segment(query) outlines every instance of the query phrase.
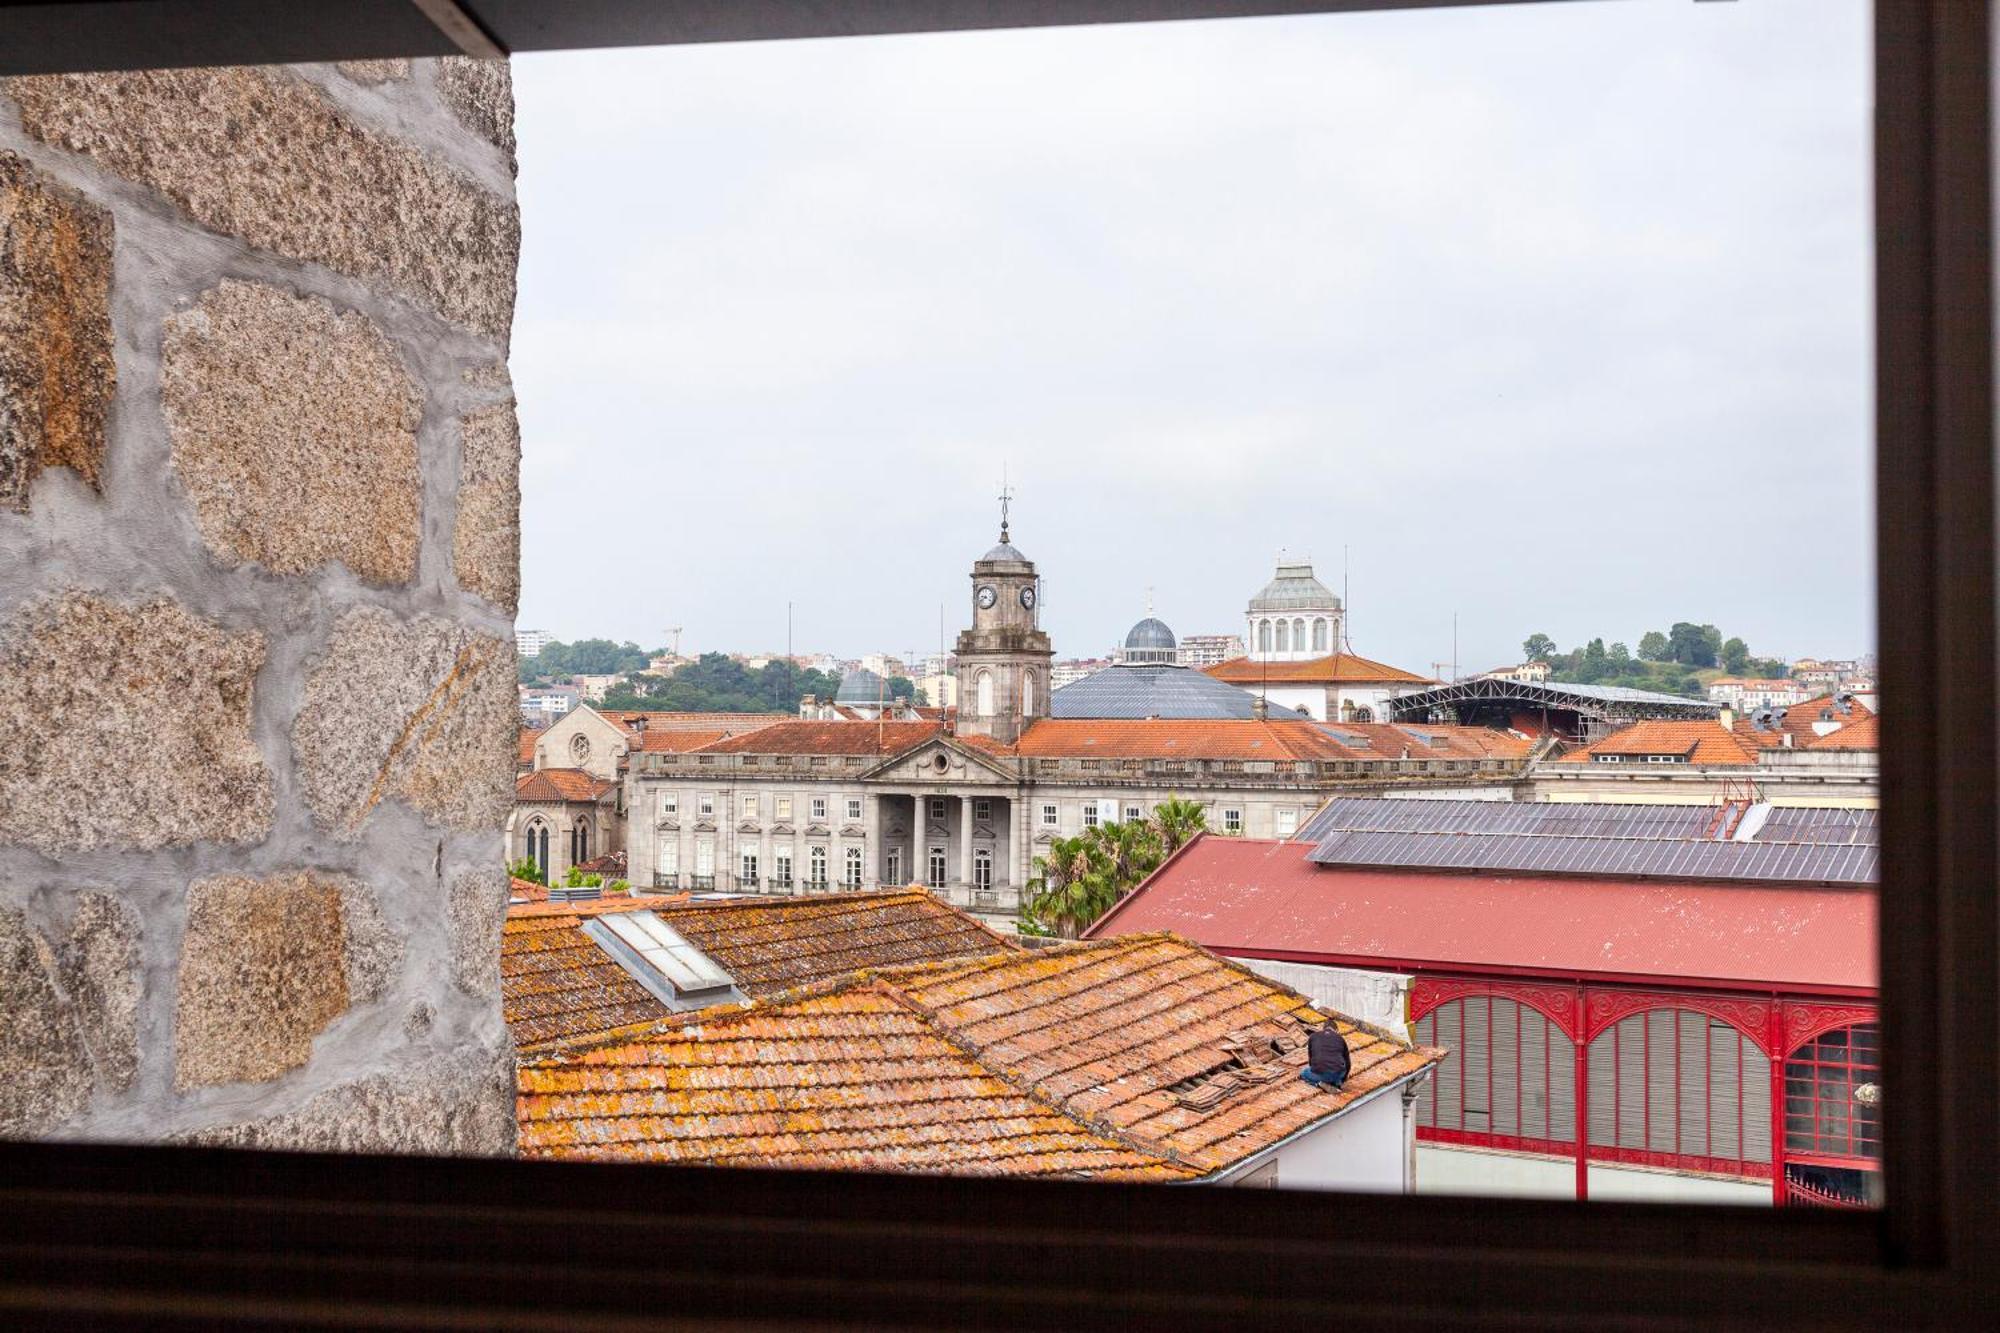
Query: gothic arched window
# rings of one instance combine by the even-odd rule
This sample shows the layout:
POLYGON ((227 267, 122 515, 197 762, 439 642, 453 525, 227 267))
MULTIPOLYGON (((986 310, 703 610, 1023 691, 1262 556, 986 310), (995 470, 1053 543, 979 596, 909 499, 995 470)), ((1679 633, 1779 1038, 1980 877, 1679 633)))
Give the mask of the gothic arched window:
POLYGON ((1269 620, 1260 621, 1258 629, 1258 643, 1259 651, 1265 653, 1272 651, 1272 626, 1269 620))
POLYGON ((1307 651, 1306 622, 1302 617, 1293 621, 1293 641, 1295 651, 1307 651))
POLYGON ((994 711, 994 702, 993 685, 991 673, 983 671, 977 676, 976 691, 976 711, 979 716, 991 716, 994 711))
POLYGON ((1035 708, 1036 678, 1033 672, 1029 672, 1024 675, 1022 689, 1022 712, 1024 716, 1033 716, 1035 708))
POLYGON ((1276 624, 1275 650, 1280 653, 1289 652, 1289 622, 1281 619, 1276 624))
POLYGON ((1313 623, 1313 651, 1318 652, 1328 652, 1328 621, 1324 618, 1317 618, 1313 623))

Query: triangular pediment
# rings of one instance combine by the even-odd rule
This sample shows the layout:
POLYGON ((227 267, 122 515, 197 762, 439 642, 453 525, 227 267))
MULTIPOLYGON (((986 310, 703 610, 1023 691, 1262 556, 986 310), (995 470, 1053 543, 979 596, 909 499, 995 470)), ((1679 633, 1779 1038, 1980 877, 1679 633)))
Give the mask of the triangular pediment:
POLYGON ((865 829, 859 824, 849 824, 841 827, 839 831, 840 835, 845 838, 860 838, 865 837, 865 829))
POLYGON ((939 735, 921 741, 899 754, 890 757, 862 774, 862 778, 902 781, 996 782, 1015 783, 1019 774, 1006 761, 967 744, 953 736, 939 735))
POLYGON ((744 833, 755 833, 759 831, 760 826, 754 821, 742 821, 737 827, 738 831, 744 833))
POLYGON ((805 831, 807 837, 830 837, 830 831, 827 825, 820 823, 813 823, 808 825, 805 831))
POLYGON ((677 819, 663 819, 656 824, 656 829, 661 831, 678 832, 681 826, 677 819))
POLYGON ((707 832, 712 833, 717 831, 717 824, 711 820, 698 820, 693 826, 693 830, 697 832, 707 832))
POLYGON ((778 822, 773 825, 770 831, 775 835, 791 835, 795 833, 794 827, 787 822, 778 822))

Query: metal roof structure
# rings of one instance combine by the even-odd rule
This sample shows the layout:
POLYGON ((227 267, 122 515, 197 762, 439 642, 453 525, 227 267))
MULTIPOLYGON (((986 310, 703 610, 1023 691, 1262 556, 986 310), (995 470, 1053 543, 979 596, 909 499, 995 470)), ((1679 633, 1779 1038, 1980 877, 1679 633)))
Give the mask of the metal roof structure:
POLYGON ((1397 720, 1436 720, 1435 714, 1452 713, 1462 723, 1483 708, 1501 707, 1571 713, 1596 723, 1617 724, 1647 719, 1713 719, 1719 716, 1721 705, 1705 700, 1617 686, 1529 682, 1486 677, 1454 682, 1400 696, 1385 703, 1397 720))
POLYGON ((1303 562, 1286 562, 1278 564, 1274 578, 1249 602, 1250 614, 1319 610, 1331 611, 1341 608, 1340 599, 1314 577, 1311 564, 1303 562))
MULTIPOLYGON (((1108 666, 1054 691, 1048 698, 1051 718, 1146 719, 1251 719, 1257 700, 1251 693, 1193 668, 1161 663, 1123 664, 1108 666)), ((1294 717, 1288 709, 1276 708, 1271 711, 1272 718, 1294 717)))
POLYGON ((1122 648, 1122 660, 1127 663, 1158 663, 1168 664, 1176 662, 1177 640, 1171 628, 1155 617, 1148 616, 1133 626, 1126 636, 1122 648))
POLYGON ((881 675, 869 669, 858 667, 842 676, 834 698, 835 704, 855 704, 868 705, 887 704, 891 699, 887 682, 881 675))
POLYGON ((1664 806, 1619 804, 1423 801, 1347 798, 1330 802, 1302 830, 1297 840, 1312 842, 1311 862, 1326 866, 1814 884, 1873 885, 1879 878, 1880 854, 1875 810, 1781 808, 1745 802, 1664 806))
POLYGON ((1320 866, 1297 844, 1210 835, 1198 837, 1084 934, 1093 939, 1169 929, 1225 955, 1404 971, 1501 969, 1508 975, 1674 980, 1727 988, 1805 987, 1865 995, 1877 985, 1877 894, 1856 888, 1780 883, 1712 883, 1555 875, 1470 875, 1320 866))

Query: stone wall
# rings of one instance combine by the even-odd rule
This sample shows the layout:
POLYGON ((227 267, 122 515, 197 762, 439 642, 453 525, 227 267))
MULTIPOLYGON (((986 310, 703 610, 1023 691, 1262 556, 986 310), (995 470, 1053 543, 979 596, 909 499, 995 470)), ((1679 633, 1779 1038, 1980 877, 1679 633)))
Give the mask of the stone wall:
POLYGON ((510 86, 506 65, 457 59, 0 80, 0 736, 0 1134, 437 1152, 509 1152, 513 1144, 513 1059, 499 1011, 496 957, 507 886, 500 860, 515 771, 512 619, 518 587, 518 435, 506 362, 518 246, 510 86))

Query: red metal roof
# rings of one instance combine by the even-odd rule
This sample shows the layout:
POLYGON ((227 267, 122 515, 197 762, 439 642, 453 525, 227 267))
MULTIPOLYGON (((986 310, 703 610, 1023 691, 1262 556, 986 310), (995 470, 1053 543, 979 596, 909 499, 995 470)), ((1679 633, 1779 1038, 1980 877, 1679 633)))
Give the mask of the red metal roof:
POLYGON ((1306 860, 1308 845, 1207 835, 1188 845, 1086 933, 1093 938, 1171 930, 1226 955, 1271 957, 1393 969, 1482 970, 1705 982, 1729 986, 1871 989, 1877 987, 1876 895, 1872 890, 1565 877, 1534 877, 1321 868, 1306 860))

